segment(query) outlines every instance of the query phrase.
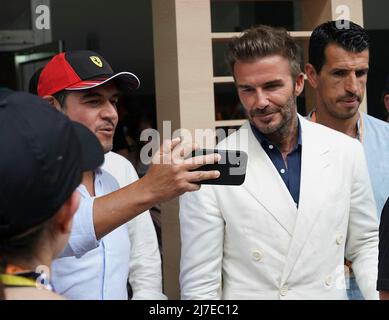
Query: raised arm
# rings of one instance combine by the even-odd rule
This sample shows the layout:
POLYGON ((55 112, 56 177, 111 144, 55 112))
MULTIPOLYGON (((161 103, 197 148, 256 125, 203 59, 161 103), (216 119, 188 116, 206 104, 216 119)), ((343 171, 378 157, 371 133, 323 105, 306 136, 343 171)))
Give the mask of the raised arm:
POLYGON ((153 158, 151 165, 146 175, 137 181, 121 189, 101 197, 96 198, 93 205, 93 219, 96 236, 99 239, 121 225, 147 210, 155 204, 170 200, 188 191, 197 191, 200 187, 198 181, 216 178, 221 174, 217 171, 200 171, 190 172, 206 163, 213 163, 219 160, 219 155, 212 154, 200 157, 196 157, 196 162, 190 159, 184 160, 187 154, 194 150, 196 146, 190 146, 190 148, 184 148, 180 145, 180 139, 165 140, 160 149, 153 158))

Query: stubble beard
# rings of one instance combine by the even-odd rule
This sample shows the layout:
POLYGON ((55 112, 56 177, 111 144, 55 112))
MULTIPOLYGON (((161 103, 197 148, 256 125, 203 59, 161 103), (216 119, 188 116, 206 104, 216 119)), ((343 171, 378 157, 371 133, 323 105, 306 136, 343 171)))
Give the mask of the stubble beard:
POLYGON ((347 113, 342 113, 337 111, 336 107, 335 105, 332 109, 329 104, 324 103, 324 106, 328 114, 333 118, 340 120, 347 120, 353 118, 358 111, 359 110, 359 106, 358 104, 358 108, 354 109, 347 113))
POLYGON ((292 95, 288 100, 283 107, 279 108, 279 113, 281 109, 285 112, 281 113, 282 117, 282 121, 278 124, 274 126, 261 126, 260 129, 255 122, 254 117, 250 113, 250 121, 259 131, 265 135, 268 135, 280 138, 284 138, 288 136, 292 130, 294 126, 294 122, 297 122, 297 117, 296 112, 297 108, 296 103, 296 96, 292 95))

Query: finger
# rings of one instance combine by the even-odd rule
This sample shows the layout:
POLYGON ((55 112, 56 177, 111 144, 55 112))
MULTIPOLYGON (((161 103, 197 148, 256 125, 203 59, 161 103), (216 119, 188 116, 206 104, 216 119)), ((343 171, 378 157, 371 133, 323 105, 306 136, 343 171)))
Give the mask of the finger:
POLYGON ((175 146, 171 153, 171 157, 173 161, 173 163, 178 164, 180 164, 184 162, 184 158, 183 158, 182 154, 184 154, 185 145, 181 144, 180 144, 176 146, 175 146))
POLYGON ((180 150, 180 156, 184 158, 189 157, 187 156, 191 155, 192 151, 199 149, 199 145, 195 143, 189 144, 189 143, 181 145, 184 147, 180 150))
POLYGON ((188 183, 188 184, 185 189, 186 189, 186 192, 190 192, 197 191, 201 188, 201 185, 196 183, 188 183))
POLYGON ((216 170, 211 170, 213 171, 198 171, 188 172, 187 175, 187 180, 191 183, 202 182, 200 181, 211 179, 216 179, 220 176, 220 172, 216 170))
POLYGON ((199 149, 199 145, 195 143, 190 143, 192 144, 187 143, 185 144, 180 144, 174 148, 172 152, 172 156, 173 162, 177 164, 184 163, 185 158, 186 158, 191 155, 192 151, 199 149))
POLYGON ((169 154, 173 148, 178 145, 181 141, 181 138, 179 137, 172 140, 168 139, 164 140, 160 148, 163 154, 169 154))
POLYGON ((210 154, 203 156, 198 156, 191 158, 185 160, 184 163, 187 164, 187 168, 188 170, 192 170, 196 169, 205 164, 211 164, 219 162, 221 160, 221 156, 220 154, 212 153, 214 154, 210 154))

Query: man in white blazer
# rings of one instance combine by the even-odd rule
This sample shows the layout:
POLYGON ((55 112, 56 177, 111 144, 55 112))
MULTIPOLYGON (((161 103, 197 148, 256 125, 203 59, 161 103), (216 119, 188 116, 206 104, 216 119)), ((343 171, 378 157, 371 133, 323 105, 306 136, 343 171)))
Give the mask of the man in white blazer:
POLYGON ((297 114, 296 97, 303 91, 304 77, 301 71, 297 45, 284 29, 260 26, 244 32, 242 36, 231 41, 227 55, 241 102, 247 112, 248 122, 217 146, 221 149, 244 149, 248 154, 247 178, 242 186, 214 186, 204 185, 199 191, 180 197, 180 216, 182 245, 180 282, 182 299, 347 299, 344 272, 344 257, 352 261, 355 274, 365 299, 378 299, 378 294, 374 287, 377 278, 378 234, 378 225, 374 200, 363 150, 359 142, 334 130, 309 122, 297 114))

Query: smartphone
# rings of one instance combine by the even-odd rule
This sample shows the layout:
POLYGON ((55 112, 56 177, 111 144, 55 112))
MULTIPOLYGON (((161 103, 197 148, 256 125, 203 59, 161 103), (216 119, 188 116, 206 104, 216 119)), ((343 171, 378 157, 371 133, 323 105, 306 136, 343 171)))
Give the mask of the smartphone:
POLYGON ((244 182, 246 173, 247 163, 248 157, 246 152, 238 150, 231 150, 209 149, 199 149, 192 152, 191 157, 216 153, 221 155, 221 158, 219 162, 212 164, 206 164, 192 171, 203 171, 218 170, 220 174, 219 178, 200 181, 199 184, 222 185, 240 185, 244 182))

